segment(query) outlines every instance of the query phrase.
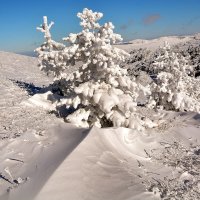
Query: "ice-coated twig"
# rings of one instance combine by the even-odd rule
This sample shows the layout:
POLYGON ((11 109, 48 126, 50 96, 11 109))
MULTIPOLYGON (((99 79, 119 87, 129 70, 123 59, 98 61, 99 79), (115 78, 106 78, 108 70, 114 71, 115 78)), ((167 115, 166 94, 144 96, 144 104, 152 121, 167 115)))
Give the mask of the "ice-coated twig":
POLYGON ((7 158, 10 160, 19 162, 24 163, 24 161, 22 160, 17 159, 13 158, 7 158))
POLYGON ((11 184, 13 184, 13 182, 12 182, 0 173, 0 178, 11 184))

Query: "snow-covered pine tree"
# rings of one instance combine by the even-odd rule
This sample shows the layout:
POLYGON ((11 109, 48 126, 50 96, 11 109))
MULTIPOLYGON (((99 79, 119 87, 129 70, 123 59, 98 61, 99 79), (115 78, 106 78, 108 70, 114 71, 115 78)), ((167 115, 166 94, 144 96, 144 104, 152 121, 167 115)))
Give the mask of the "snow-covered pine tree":
POLYGON ((167 110, 186 111, 191 111, 200 112, 200 80, 196 79, 193 75, 193 68, 188 65, 187 59, 179 54, 172 52, 169 45, 166 41, 164 46, 161 50, 162 53, 157 57, 153 65, 153 70, 156 76, 156 79, 153 85, 152 90, 152 95, 150 103, 151 106, 156 107, 162 108, 167 110))
MULTIPOLYGON (((79 126, 88 127, 95 125, 101 127, 112 125, 118 127, 120 126, 134 128, 139 130, 144 128, 146 126, 153 126, 153 124, 150 120, 143 117, 137 112, 137 100, 139 91, 149 95, 150 91, 148 87, 144 87, 136 82, 134 77, 132 80, 128 76, 126 70, 121 68, 117 63, 119 61, 123 61, 128 54, 124 51, 113 46, 114 43, 122 40, 121 36, 113 32, 114 27, 112 23, 110 22, 101 25, 97 22, 102 18, 103 14, 88 9, 84 9, 82 13, 78 13, 77 15, 81 20, 82 32, 75 34, 71 34, 67 37, 62 39, 71 45, 63 47, 58 50, 53 49, 52 51, 45 52, 45 56, 50 57, 49 61, 43 63, 44 55, 43 49, 39 48, 37 51, 42 59, 42 65, 45 65, 44 70, 54 71, 54 68, 58 69, 59 73, 53 73, 62 80, 61 88, 66 97, 65 102, 68 108, 72 108, 75 110, 70 114, 68 115, 66 120, 79 126), (63 68, 67 68, 74 65, 79 62, 83 63, 82 66, 72 74, 65 74, 63 68), (50 64, 52 58, 54 65, 50 64), (45 67, 50 65, 50 68, 45 67)), ((48 29, 44 29, 44 31, 48 31, 48 29)))

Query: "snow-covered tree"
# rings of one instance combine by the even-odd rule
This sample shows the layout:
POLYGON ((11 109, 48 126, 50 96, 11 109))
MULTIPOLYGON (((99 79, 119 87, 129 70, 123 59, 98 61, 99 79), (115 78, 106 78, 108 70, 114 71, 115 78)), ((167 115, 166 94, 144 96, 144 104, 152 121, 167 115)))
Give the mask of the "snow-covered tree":
POLYGON ((76 34, 72 34, 62 39, 71 45, 63 47, 63 46, 59 44, 59 50, 53 46, 54 42, 49 35, 49 27, 45 20, 43 27, 48 27, 40 29, 45 33, 45 37, 49 42, 47 41, 44 46, 48 46, 47 51, 42 48, 37 49, 39 56, 42 60, 41 64, 43 69, 47 71, 53 71, 57 78, 59 78, 61 83, 61 88, 66 97, 65 102, 68 108, 74 109, 72 113, 68 115, 66 120, 79 126, 88 127, 95 125, 99 127, 111 125, 117 127, 121 126, 139 129, 142 129, 146 126, 153 126, 153 123, 149 120, 141 116, 137 111, 137 101, 138 95, 141 91, 146 95, 150 95, 150 90, 148 86, 144 87, 136 82, 134 76, 132 79, 128 77, 126 69, 122 69, 117 63, 124 60, 128 54, 124 51, 113 46, 114 43, 122 40, 121 36, 113 32, 114 27, 112 23, 110 22, 101 25, 97 22, 102 18, 103 14, 88 9, 84 9, 82 13, 78 13, 77 15, 81 20, 82 31, 76 34), (82 63, 81 67, 71 75, 63 72, 68 68, 80 62, 82 63), (48 48, 53 45, 52 49, 48 48))
POLYGON ((155 107, 159 107, 167 110, 188 111, 193 111, 200 112, 200 80, 196 79, 193 75, 193 68, 188 65, 187 59, 179 54, 172 52, 169 45, 166 41, 165 45, 161 51, 162 52, 156 59, 153 65, 153 70, 156 75, 156 79, 153 85, 151 101, 150 102, 150 106, 155 107))

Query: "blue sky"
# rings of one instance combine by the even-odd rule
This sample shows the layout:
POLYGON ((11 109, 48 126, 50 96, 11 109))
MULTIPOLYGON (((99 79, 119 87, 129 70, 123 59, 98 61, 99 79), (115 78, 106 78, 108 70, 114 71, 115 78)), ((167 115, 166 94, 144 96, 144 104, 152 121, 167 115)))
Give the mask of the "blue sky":
POLYGON ((47 14, 49 21, 54 21, 55 23, 52 29, 52 35, 55 40, 59 41, 71 32, 76 32, 80 31, 79 20, 76 16, 77 12, 81 11, 86 7, 96 11, 103 12, 104 16, 101 22, 112 21, 115 26, 115 32, 120 33, 126 41, 133 39, 144 38, 148 39, 168 35, 182 35, 200 32, 200 0, 0 0, 0 50, 18 52, 28 52, 32 51, 43 42, 43 35, 35 29, 42 23, 42 17, 47 14))

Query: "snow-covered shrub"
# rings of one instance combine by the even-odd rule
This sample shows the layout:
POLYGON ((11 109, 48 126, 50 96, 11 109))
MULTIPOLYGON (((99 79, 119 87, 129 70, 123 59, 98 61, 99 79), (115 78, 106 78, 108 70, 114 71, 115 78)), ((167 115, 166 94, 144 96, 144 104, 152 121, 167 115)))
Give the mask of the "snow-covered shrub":
POLYGON ((170 45, 166 42, 161 52, 162 52, 156 59, 153 65, 153 70, 156 75, 156 78, 152 88, 152 94, 150 106, 154 107, 154 106, 162 108, 169 110, 186 111, 193 111, 200 112, 200 80, 196 79, 193 75, 193 68, 187 64, 187 59, 184 57, 170 50, 170 45))
POLYGON ((125 62, 121 64, 124 69, 125 67, 128 71, 128 74, 131 76, 138 76, 142 70, 143 71, 149 72, 149 67, 153 61, 153 52, 149 50, 141 48, 139 49, 135 49, 130 52, 130 56, 125 60, 125 62))
POLYGON ((114 27, 112 23, 110 22, 101 25, 97 22, 102 18, 103 14, 88 9, 84 9, 82 13, 78 13, 77 15, 81 20, 82 32, 75 34, 71 34, 63 40, 69 43, 69 46, 64 46, 53 41, 50 36, 49 30, 50 26, 47 25, 46 16, 44 19, 44 25, 40 30, 45 33, 45 37, 47 41, 42 47, 38 48, 37 51, 41 60, 41 68, 48 72, 53 72, 56 77, 60 80, 60 86, 66 98, 62 103, 65 102, 68 108, 74 108, 73 112, 67 116, 66 120, 79 126, 88 127, 95 125, 99 127, 102 127, 110 125, 118 127, 121 126, 139 129, 142 129, 146 126, 153 126, 153 123, 149 120, 141 116, 137 111, 137 101, 138 95, 141 91, 146 95, 150 95, 150 90, 148 86, 144 87, 136 82, 135 78, 129 78, 127 74, 127 70, 121 68, 116 62, 123 61, 128 54, 124 51, 113 46, 112 44, 122 40, 121 36, 113 32, 114 27), (79 69, 70 75, 70 74, 65 73, 65 69, 75 65, 81 61, 81 65, 79 69))
POLYGON ((192 65, 194 65, 195 71, 194 70, 195 77, 199 77, 200 75, 200 45, 196 46, 191 45, 191 47, 190 45, 186 51, 187 51, 187 52, 190 56, 192 65))

